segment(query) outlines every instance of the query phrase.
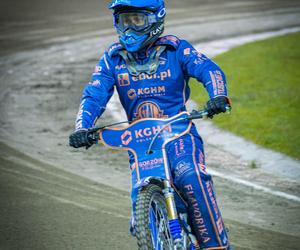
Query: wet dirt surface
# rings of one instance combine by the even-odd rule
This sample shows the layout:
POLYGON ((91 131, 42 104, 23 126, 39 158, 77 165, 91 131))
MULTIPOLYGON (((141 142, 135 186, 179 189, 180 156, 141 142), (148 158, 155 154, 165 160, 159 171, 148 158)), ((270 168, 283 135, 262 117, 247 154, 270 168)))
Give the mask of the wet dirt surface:
MULTIPOLYGON (((122 249, 127 250, 136 249, 134 239, 128 235, 128 225, 130 206, 128 193, 69 173, 38 160, 34 159, 0 143, 0 183, 1 193, 0 213, 5 216, 0 216, 0 249, 11 250, 20 249, 24 250, 41 249, 122 249)), ((292 225, 299 224, 299 220, 295 221, 299 207, 292 203, 257 193, 217 178, 215 180, 217 190, 220 194, 218 198, 229 230, 232 244, 236 249, 244 250, 249 249, 297 249, 299 243, 298 228, 292 225), (265 214, 264 210, 273 211, 266 217, 260 217, 265 214), (286 230, 286 224, 291 225, 293 230, 286 230), (290 217, 282 212, 283 206, 290 217), (281 225, 282 221, 285 221, 285 225, 281 225), (242 213, 236 212, 242 209, 242 213), (234 210, 236 216, 232 215, 234 210)))
MULTIPOLYGON (((72 150, 67 147, 68 134, 72 131, 82 89, 89 80, 90 74, 105 48, 116 39, 111 23, 110 13, 105 8, 107 1, 92 0, 83 4, 80 0, 48 2, 33 0, 19 3, 15 0, 0 2, 0 106, 0 140, 6 144, 1 144, 1 201, 1 216, 1 228, 0 249, 120 249, 118 244, 123 245, 122 249, 134 249, 134 245, 127 237, 127 219, 129 212, 128 196, 109 202, 110 196, 102 193, 103 188, 107 188, 116 195, 117 189, 129 190, 130 175, 125 153, 116 152, 100 147, 94 147, 89 150, 72 150), (28 173, 28 158, 17 151, 25 153, 34 159, 34 171, 55 173, 56 178, 49 182, 54 177, 42 176, 42 180, 37 180, 34 173, 28 173), (93 195, 88 188, 83 196, 73 190, 82 182, 86 185, 108 185, 112 187, 103 186, 93 195), (106 210, 115 214, 104 216, 101 212, 104 203, 109 205, 106 210), (59 176, 66 176, 73 181, 66 182, 59 176), (47 186, 41 186, 39 181, 48 180, 47 186), (120 221, 120 228, 118 218, 116 214, 124 215, 120 221), (121 204, 126 204, 118 210, 113 209, 121 204), (81 179, 75 175, 79 175, 89 179, 81 179), (22 241, 24 248, 19 248, 22 241), (69 200, 62 202, 67 196, 69 200), (33 224, 37 226, 30 230, 33 224)), ((170 1, 166 33, 173 33, 186 38, 195 43, 253 33, 300 26, 300 4, 296 1, 191 1, 179 1, 170 1)), ((300 242, 300 226, 299 203, 274 196, 216 177, 215 184, 220 206, 231 233, 231 239, 237 249, 296 249, 300 242)), ((206 144, 207 164, 212 169, 235 175, 246 180, 295 195, 300 193, 299 181, 284 178, 251 167, 248 162, 239 159, 222 149, 206 144)), ((100 122, 107 124, 121 116, 115 96, 100 122)))
POLYGON ((24 250, 61 249, 134 249, 135 243, 128 234, 128 222, 130 214, 130 205, 128 193, 105 186, 66 172, 22 154, 0 143, 0 158, 1 162, 0 171, 0 196, 1 200, 0 207, 0 249, 7 250, 20 249, 24 250))

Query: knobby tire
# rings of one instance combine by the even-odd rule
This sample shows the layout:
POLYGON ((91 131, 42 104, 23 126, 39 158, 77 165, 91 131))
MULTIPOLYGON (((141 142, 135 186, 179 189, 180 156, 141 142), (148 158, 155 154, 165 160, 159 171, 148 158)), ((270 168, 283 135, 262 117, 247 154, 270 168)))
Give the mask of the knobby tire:
POLYGON ((149 217, 149 213, 151 205, 152 200, 153 202, 153 197, 159 197, 164 204, 162 204, 166 209, 165 200, 161 188, 156 185, 150 184, 141 190, 138 196, 136 206, 136 217, 135 215, 136 223, 136 233, 138 248, 140 250, 152 250, 154 249, 152 240, 151 231, 149 227, 150 220, 149 217))

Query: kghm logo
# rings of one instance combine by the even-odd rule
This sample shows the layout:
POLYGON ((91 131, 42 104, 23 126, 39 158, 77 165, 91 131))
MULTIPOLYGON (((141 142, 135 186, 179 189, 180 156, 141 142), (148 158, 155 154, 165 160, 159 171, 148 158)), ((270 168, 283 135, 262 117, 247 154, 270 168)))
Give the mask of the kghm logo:
POLYGON ((135 139, 147 138, 152 139, 152 137, 158 133, 160 133, 164 135, 168 134, 169 136, 172 132, 172 130, 171 126, 164 127, 159 125, 157 126, 149 127, 142 129, 135 130, 134 133, 135 139))
POLYGON ((124 74, 119 74, 118 77, 118 82, 119 86, 128 86, 130 85, 129 74, 127 73, 122 73, 124 74))
POLYGON ((150 95, 161 94, 166 92, 166 90, 165 86, 152 86, 154 87, 139 88, 138 91, 138 95, 150 95))
POLYGON ((168 116, 164 115, 163 116, 163 111, 161 111, 159 106, 156 103, 152 102, 143 102, 138 106, 137 111, 134 116, 138 119, 147 118, 164 118, 168 116))
POLYGON ((140 129, 132 130, 134 131, 126 130, 121 136, 121 141, 123 145, 127 146, 134 139, 136 143, 141 143, 147 141, 152 140, 155 135, 158 134, 161 136, 167 136, 169 137, 173 136, 171 126, 166 126, 168 127, 156 125, 158 126, 156 126, 148 127, 140 129))
POLYGON ((127 94, 130 99, 134 99, 136 97, 136 93, 135 89, 130 89, 127 93, 127 94))
POLYGON ((121 140, 123 145, 128 145, 132 140, 132 133, 130 131, 126 130, 121 136, 121 140))
POLYGON ((133 99, 138 96, 140 98, 155 96, 162 96, 166 94, 166 87, 164 86, 154 86, 152 87, 140 88, 136 90, 134 89, 129 89, 127 92, 128 97, 132 100, 133 99))

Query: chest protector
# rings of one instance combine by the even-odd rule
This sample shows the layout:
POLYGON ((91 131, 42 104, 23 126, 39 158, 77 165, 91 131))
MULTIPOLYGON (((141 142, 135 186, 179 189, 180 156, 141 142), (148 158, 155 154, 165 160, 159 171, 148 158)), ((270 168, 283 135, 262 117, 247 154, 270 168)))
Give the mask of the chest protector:
POLYGON ((157 46, 152 52, 149 56, 149 57, 146 63, 142 64, 138 63, 136 59, 135 59, 133 55, 125 50, 121 50, 119 51, 119 55, 125 60, 126 64, 128 70, 131 75, 136 76, 140 75, 141 73, 145 73, 149 75, 155 74, 157 71, 159 64, 159 58, 166 48, 166 46, 157 46))

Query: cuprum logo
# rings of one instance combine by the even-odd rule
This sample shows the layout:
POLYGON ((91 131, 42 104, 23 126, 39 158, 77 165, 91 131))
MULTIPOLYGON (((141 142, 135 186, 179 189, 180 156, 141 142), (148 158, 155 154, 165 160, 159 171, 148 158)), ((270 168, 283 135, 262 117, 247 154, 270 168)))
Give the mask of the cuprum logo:
POLYGON ((123 145, 128 145, 132 140, 132 133, 130 131, 126 130, 121 136, 121 140, 123 145))
POLYGON ((124 74, 119 74, 118 77, 118 82, 119 86, 129 86, 130 84, 129 74, 127 73, 122 73, 124 74))
POLYGON ((163 112, 157 104, 153 102, 149 102, 145 101, 147 102, 142 102, 137 108, 137 113, 136 111, 135 116, 137 119, 148 118, 163 118, 167 117, 167 116, 163 114, 163 112))

